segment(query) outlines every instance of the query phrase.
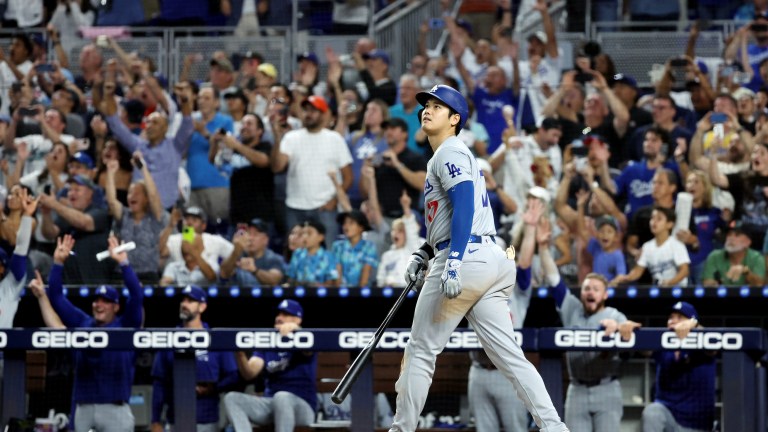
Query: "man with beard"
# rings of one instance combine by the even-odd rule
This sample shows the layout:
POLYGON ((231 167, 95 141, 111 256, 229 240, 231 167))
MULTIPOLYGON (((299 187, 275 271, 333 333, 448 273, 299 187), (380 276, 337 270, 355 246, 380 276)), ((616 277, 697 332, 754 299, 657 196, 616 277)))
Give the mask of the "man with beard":
POLYGON ((751 239, 742 229, 741 222, 734 222, 728 230, 726 237, 724 248, 712 251, 707 258, 702 276, 704 285, 714 287, 721 285, 732 286, 762 286, 765 275, 765 261, 760 252, 751 248, 751 239))
POLYGON ((738 115, 738 103, 734 97, 728 94, 720 94, 715 100, 713 110, 705 115, 697 124, 697 128, 690 144, 689 160, 693 164, 705 169, 707 157, 713 154, 718 160, 730 160, 736 156, 740 156, 739 160, 732 160, 732 164, 746 162, 743 156, 751 151, 753 144, 753 135, 740 125, 738 115), (731 141, 738 141, 744 145, 744 151, 737 155, 731 154, 731 141), (719 124, 722 128, 722 135, 718 136, 716 132, 719 124))
POLYGON ((329 109, 328 105, 323 97, 314 95, 301 102, 304 109, 304 128, 285 133, 280 140, 276 139, 271 152, 271 166, 274 173, 279 173, 287 169, 286 188, 286 226, 292 227, 310 219, 319 220, 326 228, 326 247, 330 248, 338 232, 336 217, 337 200, 335 188, 328 174, 330 172, 341 173, 343 189, 348 190, 352 183, 352 157, 346 142, 339 133, 325 128, 329 109))
POLYGON ((222 143, 234 152, 230 162, 232 170, 230 181, 230 222, 235 223, 245 223, 254 218, 259 218, 270 223, 274 222, 274 208, 273 204, 274 186, 274 175, 270 168, 270 161, 271 143, 262 140, 265 126, 260 116, 253 114, 246 114, 242 119, 239 140, 230 135, 222 135, 222 143))
MULTIPOLYGON (((196 350, 196 410, 197 432, 214 432, 218 430, 219 412, 219 393, 226 391, 238 383, 238 372, 232 353, 220 351, 196 350)), ((166 420, 173 425, 175 418, 173 403, 173 363, 174 353, 171 349, 157 352, 152 369, 153 384, 152 405, 152 432, 164 431, 161 417, 163 410, 167 405, 166 420)), ((179 313, 182 323, 179 327, 192 330, 209 329, 208 324, 202 321, 201 316, 207 308, 206 294, 200 287, 189 285, 183 290, 179 313)))
POLYGON ((628 165, 616 179, 616 191, 617 197, 626 199, 628 202, 626 208, 627 217, 631 218, 638 209, 653 204, 652 189, 652 179, 659 168, 667 168, 673 171, 679 179, 679 169, 674 160, 665 160, 662 151, 663 146, 669 145, 670 137, 667 131, 660 127, 654 126, 646 130, 643 145, 643 161, 628 165))
MULTIPOLYGON (((572 351, 566 353, 567 364, 570 381, 567 392, 565 407, 565 421, 571 430, 587 432, 619 431, 623 409, 622 404, 622 390, 618 380, 619 360, 617 351, 572 351)), ((580 298, 575 297, 566 286, 549 251, 549 247, 542 247, 541 242, 539 246, 541 264, 549 284, 554 290, 555 303, 564 327, 594 329, 604 329, 607 336, 619 331, 623 334, 630 334, 639 324, 627 320, 625 315, 613 307, 607 307, 605 303, 608 297, 607 287, 608 282, 604 276, 596 273, 587 274, 581 286, 580 298)))

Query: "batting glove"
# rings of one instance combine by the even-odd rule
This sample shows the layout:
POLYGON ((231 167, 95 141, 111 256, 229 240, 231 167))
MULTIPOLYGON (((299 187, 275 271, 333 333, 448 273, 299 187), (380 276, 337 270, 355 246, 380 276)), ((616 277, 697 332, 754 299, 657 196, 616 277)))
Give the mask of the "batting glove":
POLYGON ((429 257, 427 253, 423 250, 419 249, 411 255, 408 261, 404 278, 407 285, 414 281, 413 289, 418 292, 422 287, 424 283, 426 270, 429 257))
POLYGON ((452 259, 448 259, 441 277, 441 291, 447 298, 452 299, 458 297, 461 293, 461 289, 460 268, 462 264, 462 260, 452 259))

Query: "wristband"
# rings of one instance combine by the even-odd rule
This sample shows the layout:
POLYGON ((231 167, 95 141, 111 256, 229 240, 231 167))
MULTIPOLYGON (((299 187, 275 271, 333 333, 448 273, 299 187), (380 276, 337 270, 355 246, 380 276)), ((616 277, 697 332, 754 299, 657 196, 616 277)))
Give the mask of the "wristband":
POLYGON ((433 249, 426 241, 418 250, 425 252, 430 260, 434 258, 435 256, 433 249))

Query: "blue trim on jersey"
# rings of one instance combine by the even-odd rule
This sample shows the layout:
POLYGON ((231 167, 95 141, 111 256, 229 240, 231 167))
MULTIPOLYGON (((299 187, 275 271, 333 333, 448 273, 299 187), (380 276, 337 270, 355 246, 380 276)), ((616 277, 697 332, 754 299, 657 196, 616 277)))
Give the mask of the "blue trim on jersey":
POLYGON ((449 259, 456 259, 461 260, 470 237, 474 213, 474 185, 472 181, 467 180, 459 183, 447 191, 453 208, 451 227, 451 243, 449 259))
POLYGON ((559 283, 555 287, 551 287, 554 289, 553 294, 556 303, 556 307, 559 308, 561 307, 565 298, 567 294, 568 290, 562 278, 561 278, 559 283))

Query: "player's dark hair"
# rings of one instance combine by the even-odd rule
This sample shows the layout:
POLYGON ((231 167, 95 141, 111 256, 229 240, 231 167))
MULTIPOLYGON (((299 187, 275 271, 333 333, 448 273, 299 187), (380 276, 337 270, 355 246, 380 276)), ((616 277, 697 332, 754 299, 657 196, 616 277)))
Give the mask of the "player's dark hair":
POLYGON ((589 273, 585 276, 584 280, 592 279, 600 281, 604 286, 604 288, 608 288, 609 282, 605 276, 599 273, 596 273, 592 272, 594 273, 589 273))
POLYGON ((671 222, 674 224, 676 221, 676 215, 674 209, 662 207, 657 205, 653 206, 653 211, 656 211, 664 215, 664 216, 667 220, 667 222, 671 222))
MULTIPOLYGON (((460 127, 461 119, 460 122, 455 126, 454 135, 458 136, 462 128, 460 127)), ((458 112, 452 108, 449 107, 450 112, 449 113, 449 118, 454 115, 457 114, 458 114, 458 112)))

